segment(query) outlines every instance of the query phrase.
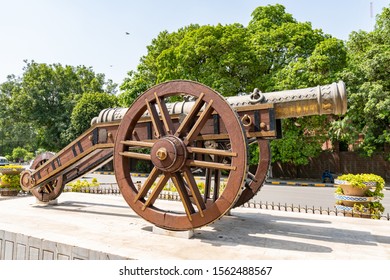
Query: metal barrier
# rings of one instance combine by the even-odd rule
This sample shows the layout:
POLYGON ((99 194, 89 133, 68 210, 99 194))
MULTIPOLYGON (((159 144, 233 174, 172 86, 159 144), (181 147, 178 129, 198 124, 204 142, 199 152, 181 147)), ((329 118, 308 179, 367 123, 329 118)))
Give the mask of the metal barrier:
MULTIPOLYGON (((301 204, 295 205, 294 204, 288 205, 287 203, 263 202, 264 201, 257 202, 253 200, 245 203, 240 206, 244 208, 249 208, 281 211, 324 215, 335 216, 354 217, 367 218, 367 215, 362 214, 359 212, 355 212, 341 211, 335 208, 334 209, 328 208, 330 207, 325 208, 305 205, 305 206, 299 205, 301 204)), ((102 184, 97 187, 82 188, 80 192, 84 193, 103 194, 107 194, 120 195, 120 191, 116 184, 102 184)), ((159 199, 166 200, 176 201, 180 201, 180 195, 176 192, 163 191, 159 196, 159 199)), ((390 213, 386 213, 388 214, 381 215, 380 219, 390 221, 390 213)), ((72 191, 71 188, 66 186, 63 192, 68 192, 72 191)))

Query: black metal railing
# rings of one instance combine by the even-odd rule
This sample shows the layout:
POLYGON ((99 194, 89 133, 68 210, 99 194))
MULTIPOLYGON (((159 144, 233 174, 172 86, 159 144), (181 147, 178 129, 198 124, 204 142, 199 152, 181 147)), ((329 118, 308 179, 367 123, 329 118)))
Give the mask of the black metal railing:
MULTIPOLYGON (((252 200, 239 207, 248 208, 292 212, 314 214, 334 216, 354 217, 365 218, 371 218, 371 215, 355 211, 341 211, 336 208, 332 208, 328 207, 327 208, 311 206, 307 205, 303 206, 299 204, 297 205, 284 203, 266 202, 261 201, 259 202, 252 200)), ((78 191, 84 193, 105 194, 120 195, 120 190, 116 184, 100 184, 100 186, 94 187, 88 187, 82 188, 78 191)), ((159 196, 159 199, 176 201, 180 201, 180 195, 176 192, 163 191, 159 196)), ((390 221, 390 213, 386 213, 388 214, 383 214, 376 218, 378 219, 390 221)), ((73 191, 71 187, 66 186, 64 189, 65 192, 73 191)))

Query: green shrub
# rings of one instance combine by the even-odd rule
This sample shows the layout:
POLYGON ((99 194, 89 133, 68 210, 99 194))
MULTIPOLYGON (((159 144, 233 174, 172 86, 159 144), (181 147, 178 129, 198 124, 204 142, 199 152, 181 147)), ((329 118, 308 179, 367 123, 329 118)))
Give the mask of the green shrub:
POLYGON ((74 181, 68 184, 71 188, 72 192, 79 192, 83 190, 89 191, 90 186, 91 187, 95 187, 99 186, 99 184, 96 178, 93 178, 91 182, 89 182, 86 180, 80 180, 74 181))

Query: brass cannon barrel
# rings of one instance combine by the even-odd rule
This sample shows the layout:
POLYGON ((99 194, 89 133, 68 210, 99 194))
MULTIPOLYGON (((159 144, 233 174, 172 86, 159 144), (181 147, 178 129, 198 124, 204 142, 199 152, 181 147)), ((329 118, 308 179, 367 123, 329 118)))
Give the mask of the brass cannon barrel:
MULTIPOLYGON (((231 97, 227 97, 226 101, 234 108, 259 104, 265 104, 270 103, 274 104, 276 119, 280 119, 313 115, 334 114, 346 114, 347 106, 346 88, 344 82, 340 81, 339 82, 315 87, 274 92, 263 93, 255 89, 253 93, 231 97)), ((98 117, 94 118, 91 122, 91 124, 121 120, 129 108, 109 108, 101 111, 98 117)), ((190 100, 166 104, 169 114, 187 114, 193 106, 195 102, 190 100)))
POLYGON ((275 114, 277 119, 297 117, 313 115, 336 114, 345 114, 347 109, 347 97, 345 85, 341 80, 340 82, 327 85, 309 88, 268 93, 264 94, 267 103, 275 103, 275 114))

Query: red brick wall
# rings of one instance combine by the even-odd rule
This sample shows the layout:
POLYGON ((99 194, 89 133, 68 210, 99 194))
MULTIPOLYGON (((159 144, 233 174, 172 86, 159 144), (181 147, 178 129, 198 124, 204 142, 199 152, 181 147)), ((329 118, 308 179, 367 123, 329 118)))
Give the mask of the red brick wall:
POLYGON ((310 159, 310 163, 305 166, 295 166, 291 164, 276 163, 272 164, 272 176, 275 178, 297 178, 320 179, 324 170, 329 170, 337 174, 342 174, 351 173, 355 174, 360 173, 373 173, 383 177, 385 181, 390 182, 390 163, 384 159, 380 154, 369 158, 360 156, 354 152, 338 152, 333 153, 329 152, 323 152, 318 158, 310 159))

